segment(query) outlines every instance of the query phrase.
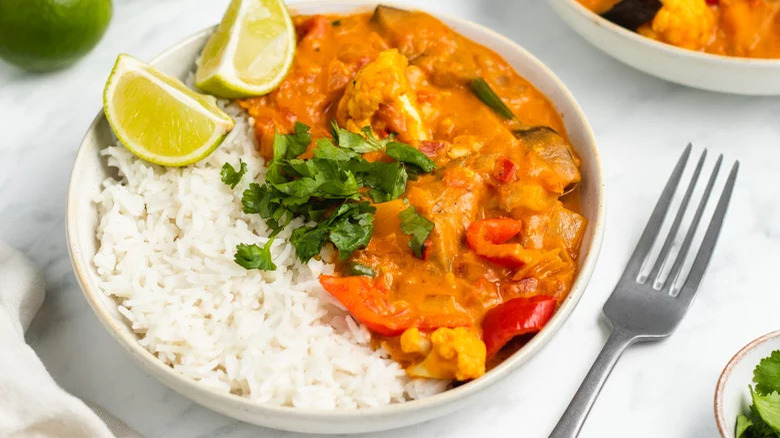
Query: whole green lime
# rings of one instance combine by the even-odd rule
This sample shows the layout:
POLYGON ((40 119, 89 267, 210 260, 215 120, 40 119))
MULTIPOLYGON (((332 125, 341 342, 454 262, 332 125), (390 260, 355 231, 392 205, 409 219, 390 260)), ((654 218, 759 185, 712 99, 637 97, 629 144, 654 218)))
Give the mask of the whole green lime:
POLYGON ((13 64, 30 71, 46 71, 62 68, 73 63, 92 49, 100 39, 108 26, 112 13, 111 0, 0 0, 0 57, 13 64))

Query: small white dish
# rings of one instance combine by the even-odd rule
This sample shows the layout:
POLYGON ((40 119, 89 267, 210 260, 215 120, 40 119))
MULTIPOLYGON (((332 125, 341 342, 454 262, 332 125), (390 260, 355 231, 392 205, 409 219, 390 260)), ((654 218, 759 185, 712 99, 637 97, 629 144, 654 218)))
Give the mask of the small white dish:
POLYGON ((775 350, 780 350, 780 331, 775 331, 762 336, 749 343, 734 355, 723 370, 717 383, 714 401, 715 418, 721 437, 726 438, 734 438, 736 421, 738 414, 747 412, 751 402, 748 386, 753 384, 753 371, 760 361, 771 354, 775 350))
POLYGON ((666 80, 691 87, 727 93, 751 95, 780 95, 780 59, 760 59, 733 57, 712 54, 684 49, 647 38, 613 23, 592 12, 575 0, 550 0, 551 6, 566 23, 586 40, 607 54, 637 69, 666 80))
MULTIPOLYGON (((429 398, 372 408, 323 410, 286 407, 264 404, 232 394, 215 390, 179 374, 142 347, 117 310, 117 304, 101 290, 93 260, 98 244, 95 235, 98 217, 93 200, 98 193, 105 178, 115 173, 107 167, 99 152, 115 141, 102 111, 98 113, 83 139, 74 164, 68 193, 66 230, 70 254, 75 273, 86 299, 110 334, 152 375, 174 390, 204 406, 243 421, 284 430, 314 433, 357 433, 401 427, 429 420, 487 398, 489 388, 530 359, 551 339, 571 313, 584 292, 598 257, 604 231, 604 191, 600 160, 591 128, 578 104, 557 77, 536 58, 514 42, 486 28, 467 21, 437 14, 438 18, 463 35, 495 51, 547 96, 561 114, 569 136, 582 161, 581 204, 583 213, 589 222, 581 249, 579 273, 570 293, 545 328, 508 359, 478 379, 429 398)), ((152 61, 157 68, 176 77, 184 78, 194 69, 195 61, 213 28, 196 34, 173 46, 152 61)), ((378 2, 369 0, 297 2, 292 12, 302 14, 329 13, 346 13, 372 9, 378 2)))

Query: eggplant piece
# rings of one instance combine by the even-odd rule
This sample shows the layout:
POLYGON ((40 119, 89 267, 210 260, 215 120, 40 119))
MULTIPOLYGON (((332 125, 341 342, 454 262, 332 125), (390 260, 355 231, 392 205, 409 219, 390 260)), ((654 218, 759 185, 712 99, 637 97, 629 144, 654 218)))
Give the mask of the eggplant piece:
POLYGON ((653 19, 662 6, 661 0, 621 0, 609 10, 602 14, 602 17, 622 27, 635 31, 642 25, 653 19))
POLYGON ((513 130, 514 136, 523 141, 532 157, 548 167, 550 172, 543 182, 546 189, 561 195, 567 194, 575 189, 581 178, 578 166, 580 161, 574 156, 569 142, 552 128, 545 126, 538 126, 523 130, 513 130))
POLYGON ((370 20, 370 21, 378 26, 383 30, 389 30, 395 27, 396 24, 408 18, 410 12, 406 10, 379 4, 375 9, 370 20))

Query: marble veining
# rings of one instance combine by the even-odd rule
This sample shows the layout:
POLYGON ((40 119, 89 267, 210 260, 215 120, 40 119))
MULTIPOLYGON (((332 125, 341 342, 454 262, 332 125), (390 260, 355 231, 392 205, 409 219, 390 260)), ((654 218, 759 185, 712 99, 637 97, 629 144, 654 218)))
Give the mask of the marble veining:
MULTIPOLYGON (((491 401, 450 416, 410 428, 371 435, 378 437, 455 437, 494 436, 543 437, 553 427, 605 340, 608 331, 599 317, 601 306, 617 280, 674 161, 687 141, 742 162, 741 173, 720 243, 693 307, 677 332, 665 342, 638 346, 627 351, 608 381, 583 430, 581 437, 621 436, 683 438, 717 436, 711 404, 717 375, 733 353, 750 340, 778 328, 777 311, 780 301, 776 272, 780 263, 780 198, 775 167, 780 159, 780 99, 733 96, 688 89, 646 75, 614 61, 580 39, 559 20, 545 2, 529 0, 411 1, 407 4, 467 18, 487 26, 521 43, 556 72, 580 102, 597 135, 607 186, 607 230, 599 263, 582 301, 559 333, 533 360, 505 380, 491 401)), ((218 21, 228 0, 116 0, 112 23, 98 47, 72 69, 31 76, 0 62, 0 239, 23 251, 45 269, 48 296, 27 337, 56 380, 75 395, 100 404, 148 437, 217 437, 298 436, 242 423, 205 409, 171 391, 144 372, 106 333, 83 298, 68 260, 64 229, 67 181, 80 139, 100 106, 103 85, 118 52, 148 59, 181 39, 218 21)))

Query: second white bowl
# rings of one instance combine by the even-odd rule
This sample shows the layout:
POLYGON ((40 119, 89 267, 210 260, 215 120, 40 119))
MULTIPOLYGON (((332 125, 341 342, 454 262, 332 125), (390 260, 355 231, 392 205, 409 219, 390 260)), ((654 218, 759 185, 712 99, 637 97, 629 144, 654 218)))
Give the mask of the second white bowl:
POLYGON ((669 81, 692 87, 721 92, 750 95, 780 95, 780 59, 757 59, 723 56, 684 49, 650 39, 612 23, 587 9, 575 0, 550 0, 551 6, 566 23, 586 40, 609 55, 637 69, 669 81))

